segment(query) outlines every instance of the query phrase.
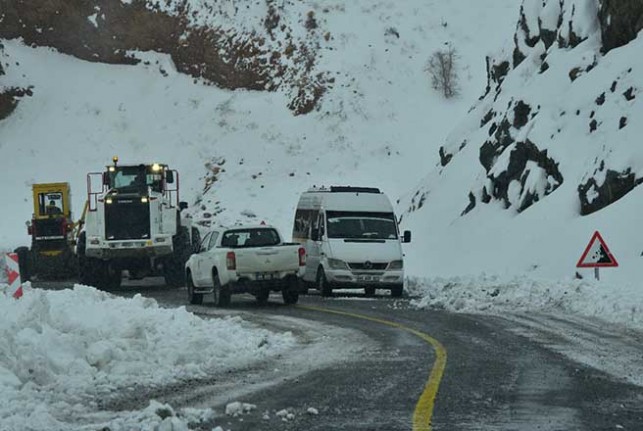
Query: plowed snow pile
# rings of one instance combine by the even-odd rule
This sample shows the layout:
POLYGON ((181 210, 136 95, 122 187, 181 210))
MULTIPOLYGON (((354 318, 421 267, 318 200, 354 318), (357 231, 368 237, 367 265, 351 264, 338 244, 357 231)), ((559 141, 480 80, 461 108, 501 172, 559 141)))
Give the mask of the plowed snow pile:
MULTIPOLYGON (((96 413, 97 403, 137 385, 154 386, 246 366, 281 353, 296 346, 294 338, 290 333, 277 334, 263 329, 250 328, 239 318, 204 320, 182 309, 160 309, 155 301, 137 295, 132 299, 118 298, 85 286, 76 286, 73 290, 55 291, 28 290, 19 301, 0 294, 0 420, 2 430, 68 430, 77 428, 79 422, 93 422, 95 426, 104 425, 89 418, 96 413)), ((155 415, 138 412, 114 422, 111 429, 129 429, 126 424, 155 419, 159 423, 163 420, 155 415)), ((150 407, 151 414, 160 405, 150 407)))

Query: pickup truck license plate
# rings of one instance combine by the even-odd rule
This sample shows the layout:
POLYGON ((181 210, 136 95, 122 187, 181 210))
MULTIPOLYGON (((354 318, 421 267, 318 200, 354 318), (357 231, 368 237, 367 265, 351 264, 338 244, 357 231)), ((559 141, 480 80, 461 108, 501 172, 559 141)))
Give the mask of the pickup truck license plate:
POLYGON ((269 273, 255 273, 255 276, 256 280, 271 280, 276 278, 276 274, 275 273, 271 273, 267 272, 269 273))
POLYGON ((375 281, 379 281, 379 277, 377 276, 365 275, 361 275, 357 277, 358 282, 359 281, 370 281, 368 282, 375 281))

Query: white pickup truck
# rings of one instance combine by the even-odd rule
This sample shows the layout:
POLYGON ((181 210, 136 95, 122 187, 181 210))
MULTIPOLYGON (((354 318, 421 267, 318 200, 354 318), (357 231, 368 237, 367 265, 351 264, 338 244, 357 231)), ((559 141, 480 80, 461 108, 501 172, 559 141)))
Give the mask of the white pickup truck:
POLYGON ((297 302, 302 285, 300 281, 304 271, 306 262, 305 250, 300 244, 284 243, 280 234, 276 228, 266 225, 253 225, 214 229, 204 236, 198 251, 190 257, 186 264, 186 281, 188 293, 188 299, 191 304, 201 304, 205 294, 211 294, 217 306, 229 305, 232 293, 252 293, 259 303, 266 303, 271 291, 281 291, 285 304, 293 304, 297 302))

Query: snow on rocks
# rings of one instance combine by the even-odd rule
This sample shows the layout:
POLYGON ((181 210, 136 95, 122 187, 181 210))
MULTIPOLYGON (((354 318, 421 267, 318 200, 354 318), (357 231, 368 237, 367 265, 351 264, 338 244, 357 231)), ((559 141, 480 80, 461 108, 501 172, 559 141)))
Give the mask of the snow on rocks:
POLYGON ((235 401, 227 404, 225 408, 225 414, 229 416, 236 417, 241 415, 245 413, 249 413, 256 409, 256 405, 247 403, 243 403, 238 401, 235 401))
MULTIPOLYGON (((163 385, 185 378, 198 378, 209 373, 247 365, 285 351, 295 345, 292 334, 276 334, 266 330, 243 327, 241 318, 212 319, 204 320, 186 311, 183 307, 171 310, 161 309, 154 300, 136 295, 133 299, 117 298, 89 287, 76 285, 73 290, 53 291, 30 290, 18 301, 0 294, 0 422, 6 430, 26 429, 39 430, 74 429, 74 422, 87 415, 96 415, 96 400, 118 396, 119 390, 136 385, 163 385)), ((177 421, 172 419, 166 429, 181 429, 177 421)))
POLYGON ((317 409, 313 407, 309 407, 307 410, 307 413, 311 415, 318 415, 319 413, 318 409, 317 409))
POLYGON ((295 417, 295 415, 292 408, 287 408, 276 412, 275 415, 280 418, 284 422, 293 420, 295 417))

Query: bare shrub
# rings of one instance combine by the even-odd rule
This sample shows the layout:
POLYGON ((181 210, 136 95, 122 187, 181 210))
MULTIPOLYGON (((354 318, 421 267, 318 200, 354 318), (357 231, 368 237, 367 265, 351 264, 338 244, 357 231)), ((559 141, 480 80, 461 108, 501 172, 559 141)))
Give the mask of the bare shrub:
POLYGON ((433 88, 442 92, 445 98, 450 98, 458 94, 458 85, 457 62, 458 55, 455 48, 450 45, 446 48, 435 52, 430 57, 426 70, 430 76, 433 88))

